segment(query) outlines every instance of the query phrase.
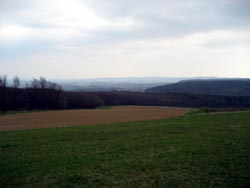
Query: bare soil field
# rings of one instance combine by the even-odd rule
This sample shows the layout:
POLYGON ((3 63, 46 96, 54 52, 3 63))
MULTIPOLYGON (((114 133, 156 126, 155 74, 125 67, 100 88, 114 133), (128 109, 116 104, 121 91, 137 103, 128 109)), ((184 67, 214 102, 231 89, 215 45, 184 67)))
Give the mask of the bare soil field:
POLYGON ((0 116, 0 131, 21 130, 38 128, 61 127, 70 126, 91 125, 111 123, 122 122, 138 121, 160 119, 179 116, 183 115, 191 110, 190 109, 182 108, 163 107, 141 106, 116 106, 111 109, 107 110, 102 109, 86 110, 69 110, 53 111, 35 112, 15 114, 10 115, 0 116))

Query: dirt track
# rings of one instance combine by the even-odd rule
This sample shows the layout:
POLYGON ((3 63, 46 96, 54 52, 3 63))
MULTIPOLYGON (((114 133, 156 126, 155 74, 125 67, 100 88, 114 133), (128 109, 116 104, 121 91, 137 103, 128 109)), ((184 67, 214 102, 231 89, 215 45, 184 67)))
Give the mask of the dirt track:
POLYGON ((38 128, 60 127, 69 126, 90 125, 110 123, 119 122, 124 122, 146 120, 161 119, 166 118, 183 115, 189 111, 189 109, 160 107, 153 107, 131 106, 122 106, 120 107, 114 107, 109 110, 100 109, 90 110, 70 110, 56 111, 38 112, 24 113, 2 116, 0 116, 0 131, 19 130, 38 128))

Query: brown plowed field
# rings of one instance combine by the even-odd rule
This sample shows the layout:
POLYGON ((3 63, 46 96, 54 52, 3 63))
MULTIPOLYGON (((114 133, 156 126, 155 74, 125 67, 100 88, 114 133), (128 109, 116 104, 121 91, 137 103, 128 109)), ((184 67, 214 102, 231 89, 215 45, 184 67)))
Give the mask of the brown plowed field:
POLYGON ((69 126, 90 125, 121 122, 137 121, 146 120, 160 119, 178 116, 182 115, 191 110, 182 108, 153 107, 149 106, 118 106, 108 110, 101 109, 89 110, 73 110, 51 111, 37 112, 14 114, 10 115, 0 116, 0 131, 18 130, 38 128, 60 127, 69 126))

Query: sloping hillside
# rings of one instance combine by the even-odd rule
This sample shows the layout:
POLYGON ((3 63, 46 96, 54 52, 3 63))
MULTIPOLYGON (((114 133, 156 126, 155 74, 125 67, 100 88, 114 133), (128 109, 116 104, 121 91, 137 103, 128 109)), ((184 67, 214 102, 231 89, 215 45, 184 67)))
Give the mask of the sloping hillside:
POLYGON ((224 79, 222 80, 193 80, 181 81, 177 83, 173 84, 165 85, 151 88, 146 90, 146 92, 166 93, 169 92, 179 93, 196 94, 218 95, 229 96, 250 96, 250 79, 224 79))

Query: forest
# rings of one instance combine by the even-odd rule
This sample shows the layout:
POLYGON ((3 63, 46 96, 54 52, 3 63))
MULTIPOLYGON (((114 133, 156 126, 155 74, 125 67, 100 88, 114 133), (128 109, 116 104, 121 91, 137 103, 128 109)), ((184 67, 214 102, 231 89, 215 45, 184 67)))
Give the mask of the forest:
POLYGON ((138 92, 119 91, 109 92, 75 92, 63 91, 63 88, 59 85, 53 82, 47 81, 43 76, 38 79, 34 78, 30 83, 26 83, 25 87, 20 85, 20 80, 17 76, 13 79, 11 85, 8 81, 6 75, 0 76, 0 109, 2 112, 11 111, 36 110, 61 109, 75 109, 86 108, 90 109, 102 106, 129 105, 144 105, 165 106, 188 107, 200 107, 223 108, 250 108, 250 97, 244 96, 227 96, 205 95, 198 94, 176 93, 168 92, 170 93, 160 93, 138 92))

